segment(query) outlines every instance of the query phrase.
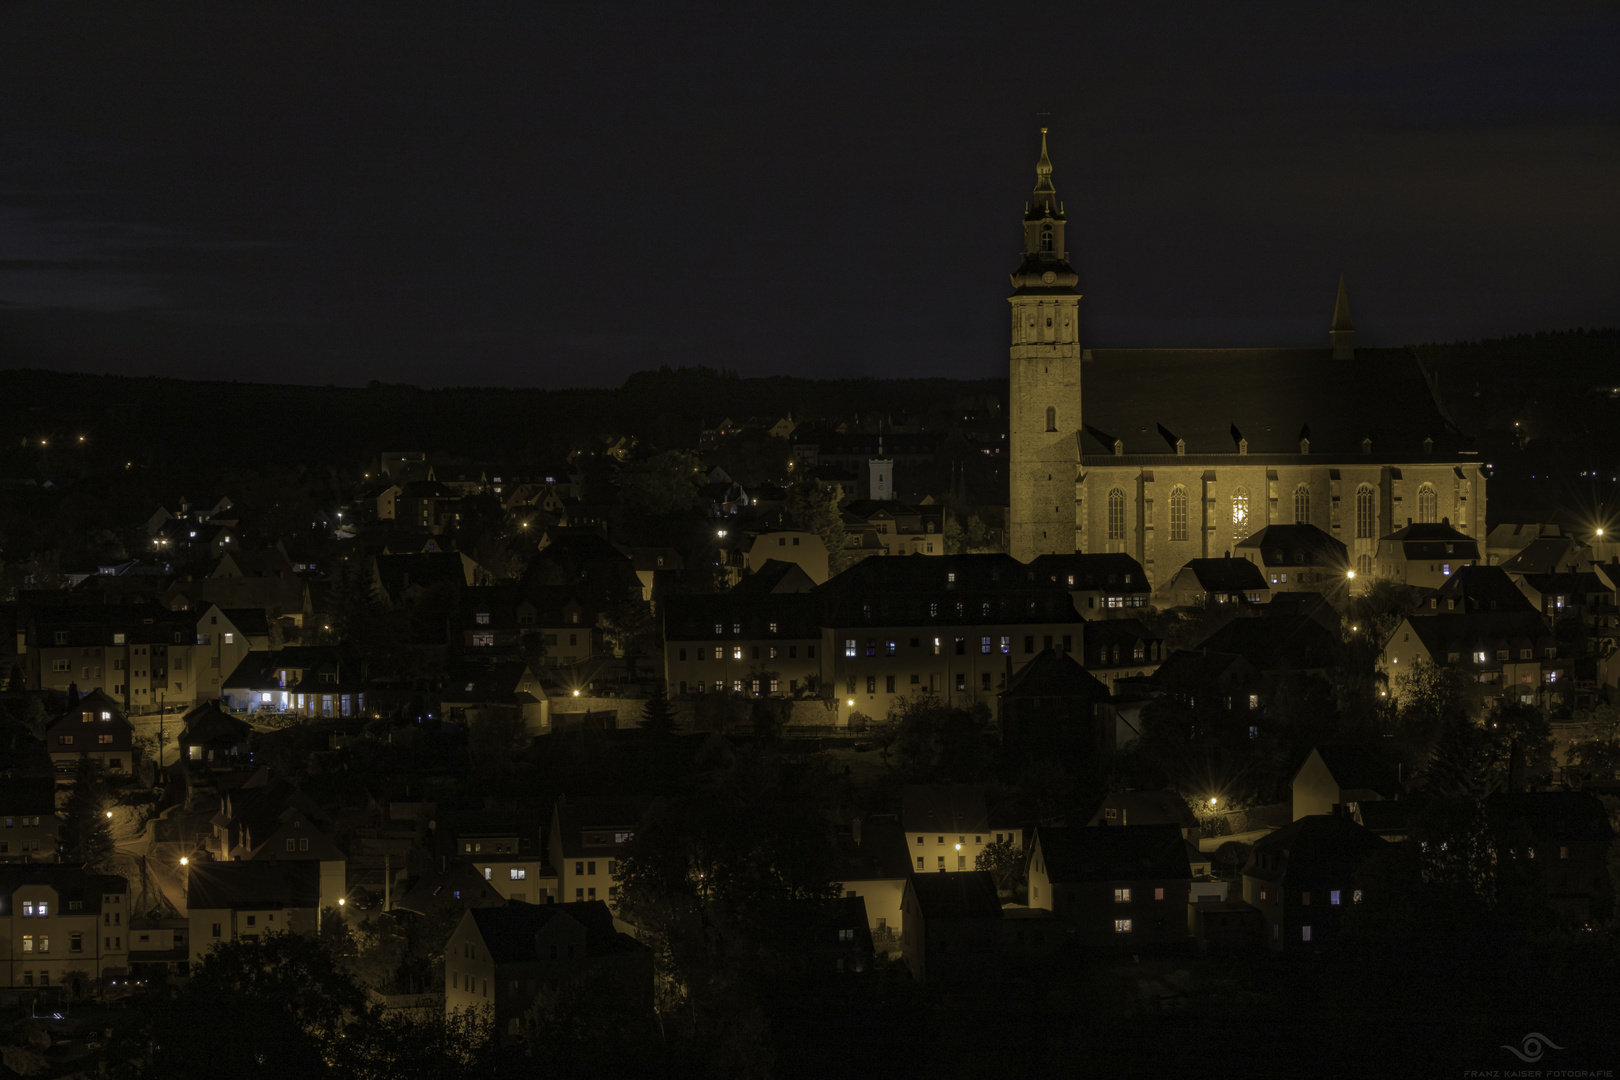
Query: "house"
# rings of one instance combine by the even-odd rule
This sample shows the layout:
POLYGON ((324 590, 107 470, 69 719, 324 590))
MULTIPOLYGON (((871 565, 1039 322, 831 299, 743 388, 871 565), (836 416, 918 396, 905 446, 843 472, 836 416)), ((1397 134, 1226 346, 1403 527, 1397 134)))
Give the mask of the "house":
POLYGON ((1532 792, 1496 792, 1485 799, 1485 809, 1493 831, 1499 856, 1532 873, 1548 904, 1568 925, 1586 926, 1609 917, 1614 905, 1614 890, 1609 871, 1609 853, 1616 836, 1605 808, 1599 797, 1587 791, 1536 791, 1532 792))
POLYGON ((1602 636, 1613 637, 1620 626, 1617 587, 1617 577, 1614 564, 1599 564, 1593 571, 1550 574, 1516 574, 1509 577, 1528 601, 1551 623, 1563 618, 1576 618, 1584 626, 1602 636))
POLYGON ((334 906, 347 892, 347 856, 330 837, 331 820, 309 795, 285 781, 269 781, 264 770, 249 777, 241 787, 226 792, 220 811, 211 819, 212 832, 203 845, 218 861, 293 862, 313 864, 317 872, 318 896, 322 906, 334 906))
POLYGON ((812 975, 861 973, 871 969, 874 961, 874 943, 864 896, 847 894, 830 900, 800 900, 792 902, 788 909, 790 920, 789 940, 783 942, 785 953, 797 962, 802 972, 812 975))
POLYGON ((1152 675, 1167 654, 1162 634, 1152 632, 1145 623, 1135 618, 1111 616, 1087 623, 1077 659, 1112 692, 1118 689, 1120 679, 1140 678, 1152 675))
POLYGON ((1389 845, 1381 838, 1342 813, 1307 816, 1256 840, 1243 873, 1243 901, 1261 911, 1266 927, 1266 946, 1275 951, 1312 950, 1333 937, 1347 908, 1363 899, 1359 875, 1365 865, 1389 845))
POLYGON ((131 920, 129 937, 129 970, 133 978, 161 985, 170 976, 184 977, 189 972, 191 956, 189 941, 190 922, 188 918, 162 918, 154 919, 136 918, 131 920))
POLYGON ((1559 657, 1559 642, 1539 614, 1527 609, 1517 612, 1460 612, 1405 617, 1386 640, 1378 668, 1388 678, 1392 697, 1401 693, 1401 678, 1419 662, 1462 669, 1480 684, 1486 709, 1498 699, 1555 708, 1564 701, 1571 681, 1569 660, 1559 657))
POLYGON ((1103 797, 1085 823, 1092 827, 1107 827, 1141 825, 1174 825, 1180 830, 1183 838, 1189 841, 1195 840, 1200 832, 1199 822, 1185 798, 1173 791, 1165 790, 1143 791, 1112 791, 1103 797))
POLYGON ((1455 571, 1466 565, 1477 565, 1483 562, 1477 540, 1443 522, 1410 524, 1381 538, 1378 543, 1375 556, 1376 575, 1383 579, 1421 588, 1437 588, 1455 571))
POLYGON ((1036 828, 1028 863, 1030 907, 1046 909, 1073 930, 1075 943, 1087 949, 1136 953, 1170 947, 1187 940, 1191 871, 1183 829, 1179 823, 1105 827, 1051 826, 1036 828))
POLYGON ((334 646, 297 646, 273 652, 250 652, 223 681, 220 698, 230 711, 249 715, 261 712, 294 714, 328 719, 365 716, 368 692, 361 661, 334 646))
POLYGON ((902 905, 902 956, 907 967, 916 982, 981 979, 1001 964, 1003 945, 1002 909, 993 877, 987 870, 953 874, 914 874, 907 879, 902 905))
MULTIPOLYGON (((805 530, 783 529, 764 532, 752 537, 742 549, 743 566, 750 573, 757 573, 769 561, 785 562, 797 566, 816 586, 825 583, 829 577, 827 549, 819 534, 805 530)), ((943 547, 943 537, 936 537, 943 547)))
POLYGON ((437 872, 423 875, 394 905, 395 909, 422 915, 431 915, 443 908, 453 906, 463 908, 504 906, 508 899, 497 889, 493 880, 487 879, 478 867, 457 863, 437 872))
POLYGON ((122 977, 128 972, 128 936, 131 924, 129 885, 123 877, 90 873, 79 865, 0 864, 0 991, 40 994, 54 989, 73 999, 87 990, 81 979, 98 980, 122 977))
POLYGON ((186 904, 189 917, 190 963, 196 965, 219 943, 283 932, 318 934, 323 906, 322 899, 321 867, 315 862, 285 861, 213 861, 192 861, 187 868, 186 904))
POLYGON ((1350 579, 1346 575, 1350 569, 1346 544, 1316 526, 1311 524, 1270 524, 1234 544, 1233 555, 1247 560, 1260 569, 1274 594, 1281 592, 1329 592, 1344 587, 1350 579))
POLYGON ((1196 644, 1196 648, 1224 654, 1241 656, 1260 674, 1268 689, 1284 674, 1304 675, 1326 680, 1338 663, 1339 639, 1337 633, 1324 627, 1311 610, 1290 602, 1275 599, 1249 617, 1233 618, 1196 644))
POLYGON ((1038 556, 1028 564, 1032 570, 1067 588, 1077 610, 1089 620, 1126 618, 1147 608, 1151 601, 1152 589, 1144 569, 1134 557, 1122 552, 1076 552, 1072 554, 1046 554, 1038 556))
POLYGON ((584 978, 604 979, 612 985, 614 999, 651 1014, 654 968, 650 949, 616 928, 613 914, 602 900, 543 905, 513 902, 503 906, 468 909, 445 945, 445 1015, 488 1010, 497 1033, 508 1038, 520 1035, 523 1018, 539 994, 570 980, 584 978))
POLYGON ((1499 567, 1480 565, 1468 565, 1457 568, 1449 578, 1425 597, 1415 614, 1490 612, 1517 612, 1538 610, 1540 605, 1532 602, 1513 576, 1499 567))
POLYGON ((1013 750, 1036 755, 1079 755, 1095 758, 1113 749, 1115 721, 1109 703, 1109 688, 1085 669, 1071 654, 1045 649, 1016 672, 1007 688, 999 696, 999 721, 1003 745, 1013 750))
POLYGON ((631 848, 647 805, 641 800, 593 798, 571 800, 559 795, 554 804, 549 833, 549 854, 557 875, 559 897, 570 902, 603 900, 616 908, 618 896, 618 862, 631 848))
MULTIPOLYGON (((948 784, 907 785, 903 791, 901 820, 914 872, 976 872, 977 856, 993 839, 982 785, 948 784)), ((1007 833, 1015 845, 1021 844, 1023 836, 1007 833)))
POLYGON ((97 689, 84 697, 45 731, 45 743, 60 783, 72 781, 82 759, 87 759, 107 774, 114 777, 131 775, 133 768, 133 728, 117 704, 104 692, 97 689))
POLYGON ((1270 599, 1271 589, 1259 567, 1245 559, 1228 557, 1221 558, 1196 558, 1190 560, 1170 577, 1155 594, 1160 606, 1186 608, 1217 608, 1265 603, 1270 599))
POLYGON ((890 814, 867 819, 853 818, 847 831, 840 827, 836 832, 839 862, 835 880, 842 888, 844 897, 861 897, 868 922, 867 939, 878 949, 897 947, 902 923, 901 907, 911 862, 900 821, 890 814))
POLYGON ((514 715, 521 719, 526 730, 533 735, 543 734, 551 729, 551 703, 539 680, 527 664, 520 660, 496 660, 488 662, 471 661, 451 666, 447 671, 440 697, 440 717, 471 723, 500 714, 514 715))
POLYGON ((59 859, 59 843, 60 821, 55 810, 55 783, 51 777, 33 777, 13 776, 0 783, 0 863, 56 863, 59 859))
POLYGON ((757 696, 794 696, 818 687, 823 663, 818 651, 823 643, 815 598, 807 593, 765 591, 771 582, 762 575, 769 572, 779 579, 799 570, 790 563, 774 563, 779 568, 747 579, 729 592, 704 595, 671 595, 664 604, 665 677, 670 695, 731 692, 757 696))
POLYGON ((1333 814, 1341 807, 1345 815, 1364 825, 1361 810, 1365 804, 1377 801, 1398 799, 1403 792, 1396 769, 1374 754, 1360 747, 1349 745, 1320 744, 1312 748, 1291 782, 1293 817, 1296 821, 1309 816, 1333 814))
POLYGON ((253 769, 253 760, 250 745, 253 729, 247 722, 220 709, 218 705, 209 702, 190 711, 181 719, 182 728, 177 741, 181 760, 192 770, 226 770, 253 769))
POLYGON ((124 709, 150 713, 166 702, 183 702, 196 699, 199 657, 194 656, 194 622, 189 615, 171 612, 155 604, 48 605, 28 603, 21 628, 25 677, 30 688, 65 692, 74 685, 84 694, 101 689, 124 709))

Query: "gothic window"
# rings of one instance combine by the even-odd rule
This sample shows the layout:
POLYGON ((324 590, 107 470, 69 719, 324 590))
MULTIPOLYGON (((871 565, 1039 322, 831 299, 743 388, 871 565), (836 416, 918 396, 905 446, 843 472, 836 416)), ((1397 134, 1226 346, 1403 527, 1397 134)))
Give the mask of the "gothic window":
POLYGON ((1296 487, 1294 494, 1294 508, 1296 524, 1310 524, 1310 491, 1307 484, 1301 484, 1296 487))
POLYGON ((1374 491, 1369 485, 1362 485, 1358 490, 1356 496, 1356 538, 1361 539, 1369 539, 1373 537, 1375 520, 1374 509, 1374 491))
POLYGON ((1232 515, 1233 537, 1234 544, 1249 537, 1251 530, 1249 511, 1249 496, 1246 488, 1238 488, 1232 496, 1232 515))
POLYGON ((1187 492, 1184 487, 1178 486, 1172 490, 1170 498, 1170 528, 1172 541, 1184 541, 1188 539, 1187 516, 1187 492))
POLYGON ((1107 539, 1112 540, 1123 540, 1125 536, 1125 498, 1122 489, 1115 488, 1109 491, 1107 499, 1107 539))
POLYGON ((1370 578, 1373 570, 1373 559, 1371 555, 1367 554, 1362 554, 1357 557, 1357 576, 1370 578))
POLYGON ((1046 431, 1053 432, 1057 431, 1056 420, 1056 411, 1054 406, 1048 406, 1046 410, 1046 431))
POLYGON ((1052 227, 1050 223, 1046 223, 1042 227, 1040 235, 1040 243, 1042 252, 1049 252, 1053 250, 1054 242, 1054 236, 1052 227))
POLYGON ((1419 488, 1417 504, 1418 508, 1418 516, 1417 520, 1421 523, 1433 523, 1438 520, 1437 499, 1436 493, 1432 486, 1425 484, 1419 488))

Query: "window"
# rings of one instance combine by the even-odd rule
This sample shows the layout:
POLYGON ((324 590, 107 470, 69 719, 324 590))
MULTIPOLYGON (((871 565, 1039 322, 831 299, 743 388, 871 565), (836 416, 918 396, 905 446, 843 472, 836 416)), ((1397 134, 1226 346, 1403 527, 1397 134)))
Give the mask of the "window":
POLYGON ((1170 540, 1175 541, 1184 541, 1188 539, 1187 509, 1187 492, 1184 487, 1178 486, 1172 490, 1170 498, 1170 527, 1171 531, 1170 540))
POLYGON ((1418 514, 1417 520, 1421 523, 1435 523, 1438 519, 1438 502, 1436 493, 1432 486, 1425 484, 1420 487, 1417 500, 1418 514))
POLYGON ((49 913, 49 901, 39 901, 36 906, 36 912, 39 917, 48 917, 49 913))
POLYGON ((866 689, 867 693, 872 694, 876 692, 876 677, 870 675, 866 677, 866 689))
POLYGON ((253 928, 256 924, 256 915, 248 915, 246 918, 246 925, 253 928))
POLYGON ((1114 929, 1116 934, 1127 934, 1132 932, 1132 919, 1116 919, 1114 922, 1114 929))
POLYGON ((993 639, 989 636, 983 636, 981 639, 981 655, 988 655, 992 653, 993 649, 993 639))
POLYGON ((1160 901, 1165 900, 1165 890, 1161 887, 1156 887, 1154 899, 1160 901))
POLYGON ((1341 906, 1341 890, 1330 890, 1330 906, 1341 906))
POLYGON ((1053 432, 1057 431, 1056 420, 1056 412, 1055 407, 1048 406, 1046 410, 1046 431, 1053 432))
POLYGON ((924 856, 917 856, 916 860, 917 864, 917 869, 919 872, 925 870, 924 856))
POLYGON ((1034 645, 1035 639, 1033 635, 1026 635, 1024 638, 1024 650, 1025 654, 1033 654, 1035 650, 1034 645))
POLYGON ((1295 488, 1294 497, 1294 512, 1296 524, 1310 524, 1311 505, 1309 485, 1301 484, 1295 488))
POLYGON ((1312 939, 1312 927, 1308 925, 1303 925, 1301 928, 1301 940, 1304 942, 1310 942, 1312 939))
POLYGON ((526 880, 526 868, 514 867, 509 870, 510 880, 517 881, 526 880))
POLYGON ((1109 491, 1107 498, 1107 539, 1112 540, 1123 540, 1125 536, 1125 498, 1122 489, 1114 488, 1109 491))
POLYGON ((857 643, 856 639, 846 639, 845 644, 845 649, 844 653, 846 657, 855 657, 857 654, 857 643))
POLYGON ((1116 888, 1114 891, 1114 901, 1117 903, 1127 903, 1131 901, 1131 888, 1116 888))
POLYGON ((892 694, 896 692, 895 680, 895 676, 891 675, 885 676, 886 684, 886 692, 892 694))
POLYGON ((487 866, 483 868, 483 875, 486 881, 492 880, 493 867, 487 866))
POLYGON ((955 687, 958 692, 965 692, 966 688, 966 677, 965 673, 960 673, 956 674, 955 687))
POLYGON ((289 852, 296 851, 296 840, 293 838, 288 838, 285 842, 285 850, 289 852))
POLYGON ((1249 497, 1246 488, 1239 488, 1232 495, 1232 535, 1234 543, 1242 541, 1250 535, 1249 497))

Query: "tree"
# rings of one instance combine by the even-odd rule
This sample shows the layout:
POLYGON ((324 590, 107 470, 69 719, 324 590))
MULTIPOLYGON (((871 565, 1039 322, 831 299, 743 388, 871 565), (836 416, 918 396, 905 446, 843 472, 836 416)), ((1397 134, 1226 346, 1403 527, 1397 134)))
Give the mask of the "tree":
POLYGON ((990 872, 995 880, 998 890, 1011 893, 1023 882, 1025 873, 1025 855, 1022 847, 1013 845, 1010 836, 986 844, 976 857, 976 869, 990 872))
POLYGON ((64 811, 61 835, 65 860, 95 869, 104 865, 116 852, 108 815, 114 800, 87 754, 80 758, 76 776, 64 811))
POLYGON ((825 483, 813 477, 807 477, 789 489, 786 507, 789 516, 800 529, 816 533, 825 545, 828 555, 829 575, 835 575, 850 566, 850 556, 846 548, 847 538, 840 506, 845 496, 840 485, 825 483))
POLYGON ((652 691, 643 708, 643 714, 638 726, 659 738, 668 737, 675 732, 676 721, 674 709, 668 699, 665 684, 662 679, 655 679, 652 691))
POLYGON ((697 507, 704 474, 703 464, 696 455, 680 450, 669 450, 654 454, 646 459, 624 466, 620 473, 623 503, 628 510, 648 517, 659 518, 690 512, 697 507))
POLYGON ((1494 789, 1494 754, 1490 739, 1482 727, 1466 717, 1456 717, 1446 720, 1424 773, 1426 789, 1441 797, 1481 800, 1494 789))

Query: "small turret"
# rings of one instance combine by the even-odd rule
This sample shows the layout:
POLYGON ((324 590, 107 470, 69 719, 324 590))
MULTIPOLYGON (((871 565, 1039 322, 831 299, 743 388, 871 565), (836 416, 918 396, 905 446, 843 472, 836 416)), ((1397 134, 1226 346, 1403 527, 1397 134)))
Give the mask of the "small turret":
POLYGON ((1351 319, 1344 277, 1342 273, 1339 282, 1332 323, 1330 329, 1330 338, 1334 360, 1354 360, 1355 334, 1351 319))

